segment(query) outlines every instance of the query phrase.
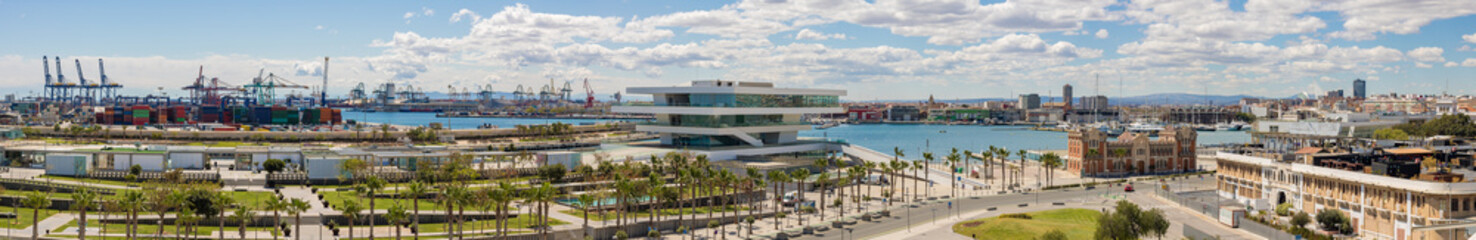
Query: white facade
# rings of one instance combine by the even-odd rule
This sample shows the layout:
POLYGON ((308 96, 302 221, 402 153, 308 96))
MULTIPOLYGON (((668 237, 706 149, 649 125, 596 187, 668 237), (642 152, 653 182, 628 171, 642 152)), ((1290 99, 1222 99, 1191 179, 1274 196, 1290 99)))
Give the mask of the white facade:
POLYGON ((112 164, 111 169, 115 170, 126 171, 133 165, 139 165, 143 171, 161 171, 165 170, 165 164, 166 160, 164 154, 112 154, 112 164))
POLYGON ((45 158, 46 175, 73 176, 85 175, 92 163, 92 156, 85 154, 48 154, 45 158))
POLYGON ((308 179, 313 180, 320 180, 337 179, 340 175, 344 173, 339 167, 339 163, 347 159, 339 157, 316 157, 306 160, 305 165, 306 166, 308 179))
POLYGON ((760 147, 769 144, 787 144, 797 141, 798 131, 808 130, 812 127, 803 121, 803 115, 841 113, 845 111, 838 103, 838 97, 846 94, 845 90, 775 88, 772 83, 758 82, 714 81, 693 81, 690 86, 628 88, 627 92, 633 94, 651 94, 653 101, 650 106, 612 106, 613 113, 655 114, 655 121, 637 126, 636 131, 655 132, 660 134, 663 145, 708 147, 742 145, 760 147))

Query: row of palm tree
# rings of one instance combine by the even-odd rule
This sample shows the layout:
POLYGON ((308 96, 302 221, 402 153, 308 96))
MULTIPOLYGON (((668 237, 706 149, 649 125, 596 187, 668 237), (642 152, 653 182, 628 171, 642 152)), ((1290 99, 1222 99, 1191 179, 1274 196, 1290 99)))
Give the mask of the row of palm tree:
MULTIPOLYGON (((279 213, 286 213, 298 218, 294 223, 300 227, 300 214, 310 208, 308 202, 298 199, 284 200, 280 198, 271 198, 259 206, 236 202, 234 197, 213 184, 207 184, 176 182, 151 182, 138 189, 119 190, 116 194, 108 195, 86 188, 78 188, 71 195, 69 207, 77 217, 78 228, 87 228, 89 212, 97 210, 104 219, 100 222, 106 230, 107 218, 117 214, 123 214, 125 224, 124 239, 136 239, 140 237, 139 228, 142 214, 149 212, 157 213, 157 217, 153 222, 157 228, 152 238, 164 238, 166 234, 166 222, 173 222, 175 239, 189 233, 193 234, 202 220, 213 218, 219 223, 220 239, 225 239, 225 222, 230 221, 240 222, 241 238, 245 238, 245 229, 248 223, 254 220, 254 210, 272 211, 274 215, 273 234, 278 233, 276 227, 282 223, 279 213), (234 209, 235 213, 228 219, 226 215, 227 209, 234 209)), ((19 202, 33 211, 33 216, 39 216, 41 210, 52 206, 51 192, 30 191, 19 202)), ((76 237, 80 239, 87 239, 87 231, 79 231, 76 237)), ((39 227, 33 227, 32 238, 39 238, 39 227)), ((32 225, 39 223, 39 218, 33 217, 32 225)))

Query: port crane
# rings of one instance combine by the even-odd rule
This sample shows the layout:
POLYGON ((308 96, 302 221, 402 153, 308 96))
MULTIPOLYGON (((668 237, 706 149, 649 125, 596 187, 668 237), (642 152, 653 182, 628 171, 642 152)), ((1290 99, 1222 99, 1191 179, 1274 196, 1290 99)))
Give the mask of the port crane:
POLYGON ((121 85, 114 82, 107 76, 105 72, 104 63, 103 59, 98 59, 100 80, 101 85, 99 86, 101 93, 102 98, 111 100, 116 97, 116 90, 122 87, 121 85))
POLYGON ((255 97, 258 104, 262 104, 270 106, 275 104, 276 91, 278 88, 301 89, 309 89, 309 87, 291 81, 271 73, 266 73, 266 77, 261 77, 264 72, 263 68, 259 73, 258 77, 254 78, 251 84, 243 86, 250 90, 251 95, 255 97))
POLYGON ((189 90, 191 94, 191 98, 196 104, 209 105, 222 105, 222 99, 227 97, 228 94, 235 93, 244 93, 247 91, 243 88, 233 86, 217 78, 211 78, 207 79, 203 74, 203 66, 201 66, 195 82, 191 85, 183 87, 182 90, 189 90))
POLYGON ((51 69, 48 61, 48 56, 43 56, 43 71, 45 75, 45 84, 44 86, 47 90, 47 98, 49 99, 54 98, 55 93, 55 89, 52 88, 54 84, 53 81, 53 77, 51 74, 51 69))
POLYGON ((571 101, 572 94, 571 96, 572 91, 571 82, 566 80, 565 84, 562 89, 559 89, 560 100, 567 101, 571 101))
POLYGON ((588 109, 592 107, 595 101, 594 96, 594 91, 591 87, 587 78, 583 80, 584 86, 587 96, 585 100, 584 109, 588 109))
POLYGON ((80 60, 74 59, 79 83, 77 92, 76 96, 86 102, 90 102, 93 97, 95 91, 96 84, 89 84, 82 71, 80 60))
POLYGON ((494 93, 491 83, 479 88, 480 103, 484 105, 488 104, 488 103, 492 102, 495 96, 495 91, 494 93))
POLYGON ((367 97, 364 83, 360 82, 357 86, 350 91, 350 96, 351 100, 358 102, 363 101, 367 97))
POLYGON ((525 89, 523 85, 519 84, 520 85, 517 85, 516 89, 513 93, 516 100, 520 102, 524 100, 524 96, 529 93, 525 89))

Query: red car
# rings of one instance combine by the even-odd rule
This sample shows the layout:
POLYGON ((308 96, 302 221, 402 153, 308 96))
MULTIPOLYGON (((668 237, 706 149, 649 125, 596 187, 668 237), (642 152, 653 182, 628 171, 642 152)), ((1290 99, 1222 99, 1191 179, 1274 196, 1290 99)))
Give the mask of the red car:
POLYGON ((1125 192, 1134 192, 1134 189, 1132 185, 1128 183, 1124 189, 1125 192))

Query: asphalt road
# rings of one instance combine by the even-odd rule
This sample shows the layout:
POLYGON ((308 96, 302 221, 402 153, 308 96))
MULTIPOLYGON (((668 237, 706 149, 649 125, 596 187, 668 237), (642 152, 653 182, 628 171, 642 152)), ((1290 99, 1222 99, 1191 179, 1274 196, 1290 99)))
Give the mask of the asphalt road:
MULTIPOLYGON (((1050 205, 1056 202, 1070 202, 1081 198, 1111 193, 1119 194, 1125 193, 1122 186, 1116 185, 1107 186, 1101 185, 1091 191, 1075 188, 1027 194, 1012 194, 981 197, 977 199, 966 197, 954 200, 954 208, 950 209, 948 203, 923 204, 916 207, 893 210, 890 219, 878 222, 858 221, 856 225, 851 225, 841 229, 833 229, 812 235, 806 235, 795 239, 872 239, 897 231, 906 231, 909 226, 932 223, 932 221, 945 221, 951 224, 955 220, 949 219, 950 214, 961 214, 996 207, 997 209, 1018 208, 1020 204, 1041 205, 1050 205)), ((1212 186, 1213 179, 1188 178, 1171 184, 1175 187, 1182 186, 1212 186)), ((1159 187, 1156 182, 1152 183, 1145 181, 1133 185, 1140 191, 1131 194, 1151 195, 1152 187, 1159 187)), ((1066 207, 1076 207, 1081 204, 1068 203, 1066 207)))

